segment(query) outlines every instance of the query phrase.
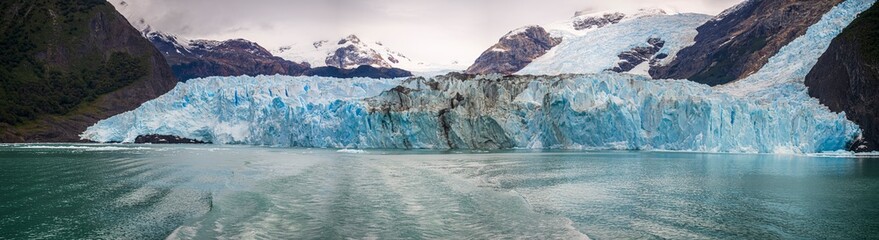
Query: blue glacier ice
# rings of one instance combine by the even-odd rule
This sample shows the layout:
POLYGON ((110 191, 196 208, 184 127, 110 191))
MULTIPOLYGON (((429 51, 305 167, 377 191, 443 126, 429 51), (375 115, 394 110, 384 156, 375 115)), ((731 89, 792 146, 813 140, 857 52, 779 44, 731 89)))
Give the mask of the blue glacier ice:
POLYGON ((803 36, 786 46, 759 72, 744 80, 715 88, 683 80, 650 80, 643 76, 611 73, 547 76, 470 76, 451 74, 429 78, 391 79, 339 79, 315 77, 262 76, 254 77, 218 77, 192 80, 178 85, 174 90, 133 110, 102 121, 87 129, 81 136, 85 139, 102 142, 132 142, 138 135, 155 134, 173 135, 218 143, 337 148, 496 148, 623 149, 725 152, 806 153, 841 150, 860 133, 859 127, 840 114, 833 113, 806 94, 802 79, 831 41, 857 14, 872 5, 873 0, 848 0, 829 12, 803 36))

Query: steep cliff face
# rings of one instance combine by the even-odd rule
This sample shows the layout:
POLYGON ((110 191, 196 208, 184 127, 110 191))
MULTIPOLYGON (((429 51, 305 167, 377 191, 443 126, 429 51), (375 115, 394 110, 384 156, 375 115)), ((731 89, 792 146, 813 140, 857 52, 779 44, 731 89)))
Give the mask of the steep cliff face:
POLYGON ((174 87, 177 82, 163 56, 106 1, 98 0, 11 0, 0 2, 0 82, 0 142, 35 142, 80 141, 79 134, 97 121, 135 108, 144 102, 160 96, 174 87))
POLYGON ((656 66, 650 70, 651 77, 659 79, 688 79, 713 86, 728 83, 746 77, 760 69, 779 49, 806 32, 807 28, 819 21, 822 16, 843 0, 750 0, 726 11, 698 28, 695 44, 681 50, 670 64, 663 66, 656 66))
POLYGON ((473 65, 468 68, 466 72, 472 74, 485 74, 492 73, 511 74, 520 70, 537 58, 541 56, 561 42, 561 38, 552 37, 545 29, 539 26, 529 26, 509 33, 500 39, 499 42, 484 52, 477 59, 473 65))
POLYGON ((847 117, 860 125, 863 130, 864 137, 861 141, 854 144, 852 150, 861 151, 874 151, 879 150, 879 95, 879 48, 876 44, 879 40, 879 5, 875 5, 868 10, 864 12, 841 33, 838 37, 834 39, 827 51, 819 58, 818 62, 806 77, 805 83, 809 88, 810 96, 818 98, 820 102, 836 112, 845 112, 847 117))
POLYGON ((280 74, 285 75, 300 75, 310 68, 307 63, 295 63, 272 55, 268 50, 253 42, 243 39, 234 39, 223 41, 204 40, 182 41, 173 35, 156 32, 146 32, 145 36, 165 55, 174 73, 180 80, 185 81, 190 79, 213 76, 268 75, 280 74))

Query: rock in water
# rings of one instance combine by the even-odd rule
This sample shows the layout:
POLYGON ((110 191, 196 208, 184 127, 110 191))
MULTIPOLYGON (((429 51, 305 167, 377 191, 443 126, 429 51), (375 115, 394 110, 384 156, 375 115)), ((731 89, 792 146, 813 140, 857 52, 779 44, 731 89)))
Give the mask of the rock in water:
POLYGON ((184 138, 176 136, 151 134, 152 135, 145 135, 139 136, 135 139, 134 143, 142 144, 146 143, 155 144, 205 144, 206 142, 193 139, 184 138))

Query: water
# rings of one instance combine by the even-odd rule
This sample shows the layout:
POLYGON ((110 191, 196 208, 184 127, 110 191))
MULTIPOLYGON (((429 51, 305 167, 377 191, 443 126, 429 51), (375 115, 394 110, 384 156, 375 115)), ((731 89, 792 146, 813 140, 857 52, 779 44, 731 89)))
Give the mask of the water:
POLYGON ((856 239, 879 239, 879 159, 865 158, 638 152, 466 152, 286 149, 235 146, 79 145, 0 145, 0 239, 64 239, 87 238, 124 239, 365 239, 577 239, 662 238, 685 239, 722 238, 771 239, 807 238, 856 239))

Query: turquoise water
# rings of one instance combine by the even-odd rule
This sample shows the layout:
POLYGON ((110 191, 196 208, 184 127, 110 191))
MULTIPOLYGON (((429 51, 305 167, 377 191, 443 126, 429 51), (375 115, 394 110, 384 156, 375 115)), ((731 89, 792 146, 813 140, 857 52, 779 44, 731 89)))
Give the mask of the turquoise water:
POLYGON ((879 159, 865 158, 641 152, 523 152, 347 151, 200 145, 8 145, 0 147, 0 239, 64 239, 87 238, 126 239, 327 239, 353 238, 406 239, 577 239, 664 238, 681 239, 726 238, 767 239, 879 239, 879 159))

